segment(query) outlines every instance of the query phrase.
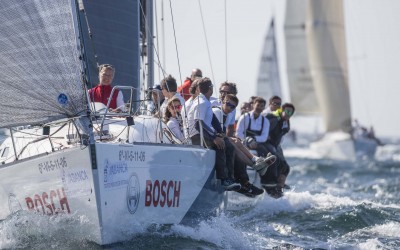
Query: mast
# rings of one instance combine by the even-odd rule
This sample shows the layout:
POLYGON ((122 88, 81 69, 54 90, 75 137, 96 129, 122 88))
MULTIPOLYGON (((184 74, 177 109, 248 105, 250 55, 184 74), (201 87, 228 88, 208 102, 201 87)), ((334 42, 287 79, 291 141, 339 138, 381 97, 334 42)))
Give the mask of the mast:
POLYGON ((154 59, 153 50, 154 52, 153 46, 154 48, 153 39, 153 0, 146 0, 146 31, 147 53, 147 87, 149 87, 153 86, 154 82, 154 59))

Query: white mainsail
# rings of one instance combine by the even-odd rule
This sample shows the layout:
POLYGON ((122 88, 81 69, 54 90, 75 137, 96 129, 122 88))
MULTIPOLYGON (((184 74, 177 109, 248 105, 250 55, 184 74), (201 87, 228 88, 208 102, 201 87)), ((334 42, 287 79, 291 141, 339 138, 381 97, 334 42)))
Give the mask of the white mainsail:
POLYGON ((306 26, 306 16, 307 0, 297 0, 295 1, 287 1, 286 6, 286 12, 284 29, 286 48, 286 57, 288 81, 291 102, 295 104, 296 108, 296 113, 302 115, 312 115, 319 114, 319 106, 317 100, 313 83, 311 76, 307 43, 306 26))
POLYGON ((270 24, 268 30, 267 34, 265 38, 261 60, 260 65, 257 83, 257 95, 268 99, 269 98, 274 95, 282 96, 281 84, 280 80, 279 69, 275 33, 274 19, 272 19, 270 24))
POLYGON ((80 54, 73 18, 74 7, 70 0, 61 0, 59 1, 0 1, 0 35, 0 100, 0 127, 10 127, 31 124, 41 124, 58 119, 78 116, 87 109, 85 93, 81 78, 81 63, 79 58, 80 54))
POLYGON ((339 0, 322 1, 316 0, 309 0, 307 11, 307 23, 306 27, 307 37, 307 45, 312 79, 323 118, 325 122, 326 131, 340 131, 349 132, 351 128, 351 120, 350 101, 347 74, 347 61, 345 39, 343 1, 339 0))

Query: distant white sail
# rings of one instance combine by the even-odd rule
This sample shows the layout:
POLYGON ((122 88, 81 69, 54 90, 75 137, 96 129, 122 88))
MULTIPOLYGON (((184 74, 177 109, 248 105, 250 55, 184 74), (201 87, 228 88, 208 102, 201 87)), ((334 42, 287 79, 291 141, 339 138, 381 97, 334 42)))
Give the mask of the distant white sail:
POLYGON ((350 102, 347 71, 347 61, 345 41, 343 0, 328 0, 324 1, 316 0, 308 0, 306 32, 307 30, 307 42, 309 57, 312 79, 316 92, 318 101, 325 124, 327 132, 332 131, 343 131, 348 132, 351 128, 351 121, 350 102))
POLYGON ((0 1, 0 101, 0 127, 9 127, 30 124, 40 124, 62 118, 74 117, 86 110, 86 99, 81 78, 81 64, 74 19, 73 11, 76 5, 69 0, 38 0, 36 1, 0 1))
POLYGON ((284 28, 286 48, 286 57, 287 67, 288 83, 291 101, 296 107, 296 113, 302 115, 307 114, 319 114, 319 107, 316 96, 314 87, 310 73, 309 57, 308 52, 306 30, 306 16, 307 0, 297 0, 293 1, 287 1, 286 8, 286 12, 284 28))
POLYGON ((257 83, 257 95, 267 99, 274 95, 282 96, 281 84, 280 80, 279 71, 276 43, 275 32, 274 21, 273 18, 270 24, 267 35, 264 42, 263 51, 261 59, 257 83))

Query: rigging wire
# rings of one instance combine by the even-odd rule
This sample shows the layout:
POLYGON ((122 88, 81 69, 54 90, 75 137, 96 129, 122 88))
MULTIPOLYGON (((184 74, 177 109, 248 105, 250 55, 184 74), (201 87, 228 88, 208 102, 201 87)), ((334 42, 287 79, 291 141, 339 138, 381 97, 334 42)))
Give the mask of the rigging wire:
POLYGON ((180 63, 179 56, 178 47, 176 37, 176 33, 174 19, 172 8, 172 4, 171 0, 169 0, 171 16, 172 20, 172 25, 174 36, 175 46, 177 58, 178 68, 180 81, 182 84, 182 76, 180 63))
POLYGON ((226 81, 228 81, 228 55, 227 38, 227 1, 225 0, 224 3, 224 8, 225 24, 225 55, 226 77, 226 81))
MULTIPOLYGON (((208 57, 209 62, 211 71, 212 78, 213 84, 214 82, 215 84, 215 79, 213 69, 211 57, 210 52, 208 41, 207 34, 205 26, 203 14, 201 5, 200 0, 198 0, 198 3, 200 11, 201 18, 203 30, 204 35, 207 49, 208 57)), ((214 84, 214 88, 216 88, 216 85, 214 84)))

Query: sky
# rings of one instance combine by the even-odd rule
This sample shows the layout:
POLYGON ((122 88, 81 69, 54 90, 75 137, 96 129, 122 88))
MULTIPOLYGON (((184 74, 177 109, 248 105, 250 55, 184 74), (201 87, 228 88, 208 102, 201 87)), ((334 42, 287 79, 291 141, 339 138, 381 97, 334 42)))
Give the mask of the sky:
MULTIPOLYGON (((277 41, 284 101, 289 101, 287 81, 285 62, 285 44, 283 30, 286 0, 254 0, 248 1, 232 0, 159 0, 154 2, 157 10, 155 34, 158 45, 158 57, 166 72, 174 76, 180 84, 190 74, 193 67, 202 69, 203 75, 211 78, 216 87, 225 80, 237 83, 239 101, 247 101, 249 97, 256 94, 256 84, 264 39, 272 16, 276 18, 277 41)), ((400 0, 344 0, 345 14, 347 52, 352 115, 362 124, 368 127, 373 126, 377 135, 386 137, 391 136, 400 137, 400 112, 396 112, 400 104, 400 75, 398 71, 400 63, 400 14, 400 0)), ((155 81, 158 82, 164 77, 155 66, 155 81)), ((217 87, 214 91, 216 96, 217 87)))
MULTIPOLYGON (((174 33, 171 23, 172 23, 170 1, 154 1, 159 13, 163 2, 164 8, 165 58, 162 52, 162 24, 158 21, 159 44, 161 61, 165 66, 165 71, 175 77, 179 83, 189 76, 193 68, 199 68, 203 71, 203 75, 212 78, 215 87, 226 80, 237 83, 239 101, 247 101, 251 95, 255 95, 257 78, 264 36, 267 32, 268 23, 271 18, 271 1, 265 0, 254 0, 250 1, 234 0, 225 1, 221 0, 171 0, 180 68, 178 66, 177 53, 175 47, 174 33), (205 33, 203 29, 202 20, 204 20, 205 33), (226 8, 226 24, 225 21, 225 6, 226 8)), ((156 67, 155 72, 155 80, 160 79, 156 67)), ((157 19, 161 19, 160 13, 157 19)))

